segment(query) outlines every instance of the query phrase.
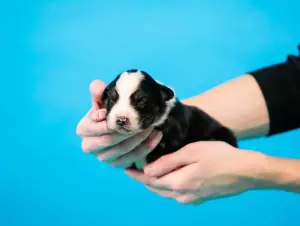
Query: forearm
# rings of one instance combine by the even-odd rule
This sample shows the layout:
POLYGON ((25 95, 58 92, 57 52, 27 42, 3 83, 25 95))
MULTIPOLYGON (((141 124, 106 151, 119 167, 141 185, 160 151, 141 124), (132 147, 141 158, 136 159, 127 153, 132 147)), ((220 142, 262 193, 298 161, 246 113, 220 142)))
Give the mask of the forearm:
POLYGON ((236 136, 239 140, 273 135, 285 132, 300 127, 300 56, 296 57, 290 54, 285 62, 272 65, 253 71, 249 74, 244 75, 220 85, 202 94, 183 101, 183 103, 196 106, 202 109, 226 126, 232 129, 236 136))
POLYGON ((269 119, 266 104, 262 93, 255 79, 250 75, 244 75, 227 82, 194 97, 181 101, 188 105, 192 105, 200 108, 209 114, 224 125, 233 130, 239 140, 265 136, 269 130, 269 119))
POLYGON ((291 192, 300 193, 300 160, 268 156, 257 152, 253 152, 251 158, 250 155, 248 159, 248 163, 242 165, 240 171, 241 175, 250 181, 249 186, 250 189, 269 189, 282 190, 291 192))

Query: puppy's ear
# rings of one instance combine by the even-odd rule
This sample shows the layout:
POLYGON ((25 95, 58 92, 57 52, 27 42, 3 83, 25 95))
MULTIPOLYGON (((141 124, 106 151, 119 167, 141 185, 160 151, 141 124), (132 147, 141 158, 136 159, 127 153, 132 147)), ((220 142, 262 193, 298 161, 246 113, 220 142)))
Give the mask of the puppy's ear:
POLYGON ((168 101, 175 97, 175 95, 174 91, 170 88, 164 85, 159 85, 161 86, 160 89, 161 95, 164 101, 168 101))

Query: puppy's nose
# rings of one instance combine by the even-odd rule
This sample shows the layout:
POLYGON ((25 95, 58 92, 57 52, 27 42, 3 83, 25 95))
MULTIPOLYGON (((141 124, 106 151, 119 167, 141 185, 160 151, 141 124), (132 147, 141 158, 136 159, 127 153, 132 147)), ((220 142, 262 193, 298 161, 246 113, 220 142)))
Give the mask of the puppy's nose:
POLYGON ((116 121, 117 125, 122 126, 126 125, 128 123, 129 119, 127 117, 121 116, 119 117, 118 117, 116 121))

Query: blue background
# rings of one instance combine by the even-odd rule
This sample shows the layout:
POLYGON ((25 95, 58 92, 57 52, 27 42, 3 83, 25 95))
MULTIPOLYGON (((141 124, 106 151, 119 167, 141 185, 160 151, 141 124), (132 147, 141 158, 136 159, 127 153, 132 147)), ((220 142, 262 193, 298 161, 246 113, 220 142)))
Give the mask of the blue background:
MULTIPOLYGON (((151 193, 141 185, 130 179, 121 171, 102 164, 92 156, 88 156, 82 153, 79 139, 75 132, 77 123, 90 107, 89 84, 94 79, 102 79, 107 83, 120 71, 130 68, 140 68, 150 72, 159 80, 175 88, 179 96, 183 99, 201 92, 250 70, 285 60, 286 54, 296 54, 300 36, 300 1, 250 1, 240 0, 218 1, 91 1, 65 0, 29 1, 0 1, 1 36, 0 83, 1 101, 0 216, 0 226, 54 226, 96 225, 111 226, 130 225, 157 226, 169 224, 176 226, 257 225, 299 225, 300 195, 277 191, 252 191, 239 196, 207 203, 198 207, 184 206, 151 193)), ((241 147, 262 151, 273 155, 300 158, 299 130, 278 136, 242 142, 241 147)))

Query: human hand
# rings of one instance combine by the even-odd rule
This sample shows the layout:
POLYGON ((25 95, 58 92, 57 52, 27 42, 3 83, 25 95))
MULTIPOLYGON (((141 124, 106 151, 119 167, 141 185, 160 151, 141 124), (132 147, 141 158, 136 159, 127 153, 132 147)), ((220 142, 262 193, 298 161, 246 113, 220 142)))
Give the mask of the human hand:
POLYGON ((106 110, 100 108, 101 104, 101 97, 106 85, 101 80, 96 80, 91 83, 90 87, 90 91, 92 98, 92 107, 89 111, 80 121, 77 126, 76 132, 82 139, 82 150, 86 153, 96 155, 99 160, 112 166, 126 168, 144 157, 156 147, 162 136, 162 134, 150 129, 135 135, 124 135, 111 130, 108 128, 106 120, 106 110))
POLYGON ((257 183, 256 172, 259 172, 259 167, 264 159, 264 155, 257 152, 242 150, 233 147, 224 142, 216 141, 203 141, 189 144, 176 152, 162 157, 156 161, 144 167, 144 173, 129 169, 125 171, 129 176, 145 185, 148 189, 161 196, 174 199, 183 204, 197 205, 206 201, 213 199, 221 198, 236 195, 254 187, 257 183))

